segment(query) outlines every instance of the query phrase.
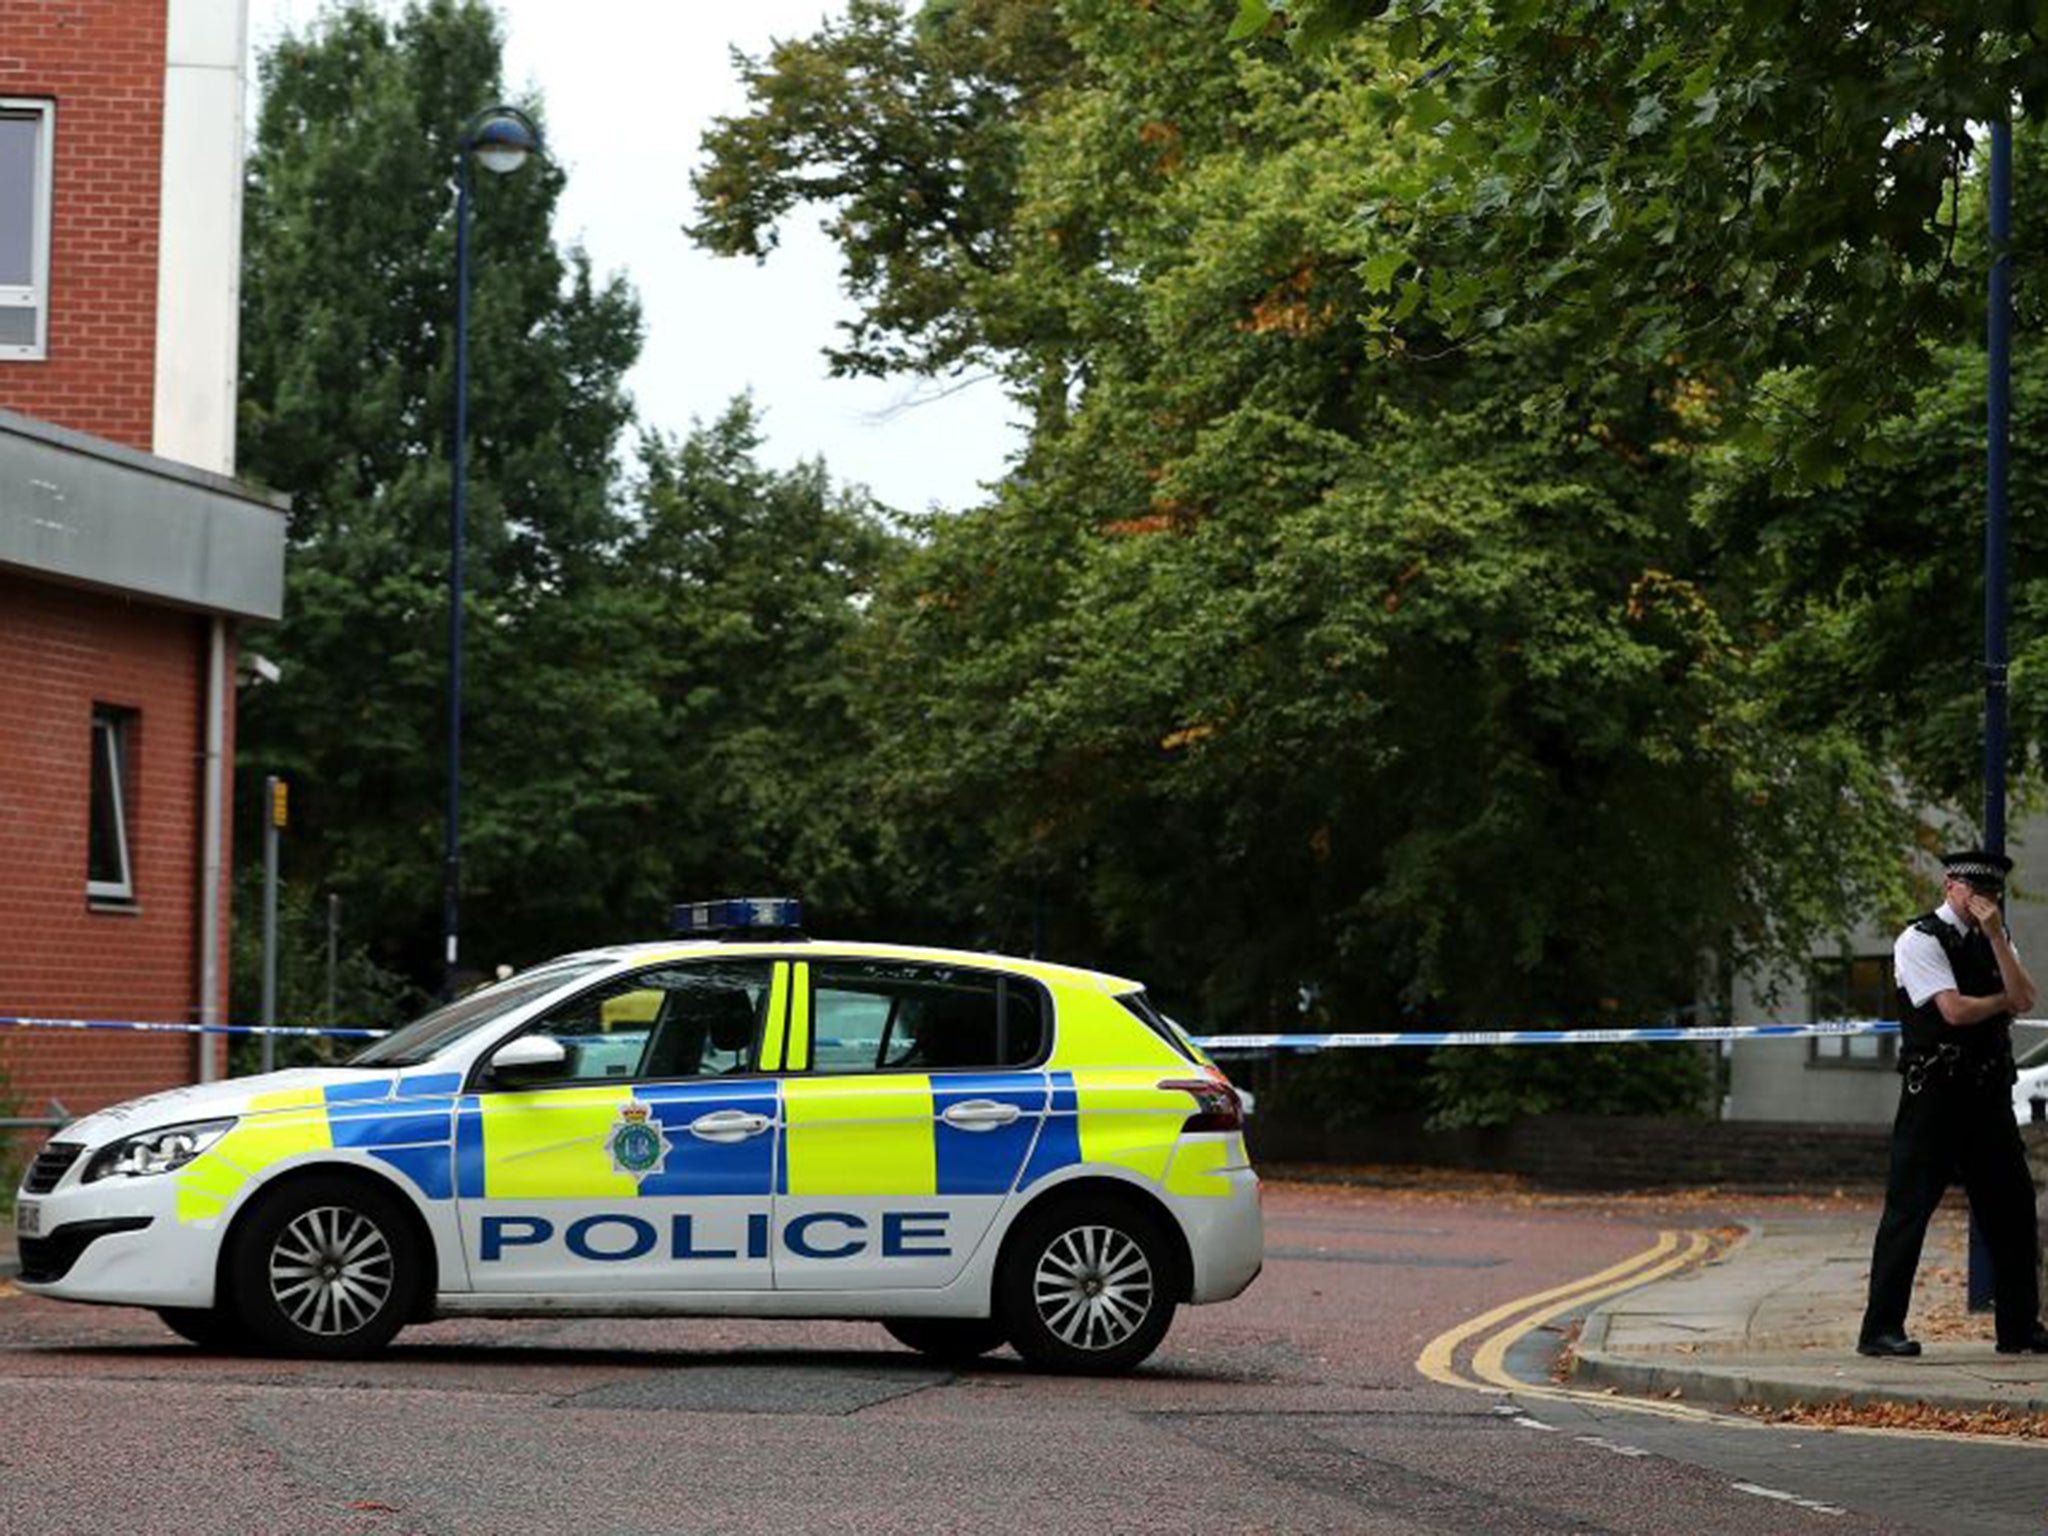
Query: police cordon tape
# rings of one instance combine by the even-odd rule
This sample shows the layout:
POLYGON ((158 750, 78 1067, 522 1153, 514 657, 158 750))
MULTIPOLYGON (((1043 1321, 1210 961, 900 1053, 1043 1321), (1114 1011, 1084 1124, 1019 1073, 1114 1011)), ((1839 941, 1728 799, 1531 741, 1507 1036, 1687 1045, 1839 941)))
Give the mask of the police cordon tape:
POLYGON ((380 1039, 392 1032, 385 1030, 349 1027, 210 1025, 201 1024, 67 1019, 29 1017, 0 1017, 0 1027, 100 1030, 184 1034, 260 1035, 295 1037, 320 1037, 380 1039))
POLYGON ((1670 1042, 1823 1037, 1898 1034, 1900 1025, 1894 1021, 1824 1021, 1808 1023, 1723 1026, 1489 1031, 1463 1031, 1195 1036, 1195 1043, 1207 1051, 1230 1050, 1431 1047, 1670 1042))
MULTIPOLYGON (((1191 1036, 1197 1045, 1208 1051, 1336 1049, 1674 1042, 1898 1034, 1899 1025, 1893 1021, 1872 1020, 1723 1026, 1489 1031, 1434 1031, 1362 1033, 1303 1033, 1191 1036)), ((160 1033, 380 1039, 390 1031, 354 1027, 217 1025, 0 1016, 0 1027, 135 1031, 160 1033)))

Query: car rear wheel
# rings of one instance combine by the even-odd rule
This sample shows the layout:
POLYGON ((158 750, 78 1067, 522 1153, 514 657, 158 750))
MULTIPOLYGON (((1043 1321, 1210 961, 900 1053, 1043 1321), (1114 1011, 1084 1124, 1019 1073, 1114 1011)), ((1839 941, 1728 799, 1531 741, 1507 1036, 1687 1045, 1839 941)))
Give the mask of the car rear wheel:
POLYGON ((156 1309, 159 1319, 177 1335, 202 1349, 218 1353, 232 1353, 247 1345, 246 1334, 237 1318, 227 1310, 218 1308, 182 1308, 169 1307, 156 1309))
POLYGON ((902 1318, 885 1320, 882 1325, 892 1337, 905 1346, 943 1364, 963 1366, 1000 1347, 1008 1340, 1002 1324, 990 1319, 902 1318))
POLYGON ((417 1243, 397 1200, 361 1183, 321 1177, 287 1185, 253 1211, 237 1235, 230 1271, 236 1312, 254 1343, 274 1353, 320 1357, 359 1357, 383 1348, 411 1316, 423 1271, 417 1243))
POLYGON ((999 1313, 1020 1356, 1040 1369, 1079 1374, 1115 1374, 1134 1368, 1154 1351, 1168 1330, 1175 1308, 1167 1240, 1155 1221, 1133 1207, 1111 1200, 1087 1199, 1051 1206, 1025 1217, 1009 1245, 998 1281, 999 1313))

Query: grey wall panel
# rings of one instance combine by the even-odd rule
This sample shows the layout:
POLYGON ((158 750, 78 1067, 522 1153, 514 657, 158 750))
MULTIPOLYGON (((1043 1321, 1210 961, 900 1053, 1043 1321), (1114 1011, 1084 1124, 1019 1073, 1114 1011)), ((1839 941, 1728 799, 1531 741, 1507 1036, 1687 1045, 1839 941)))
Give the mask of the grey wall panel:
POLYGON ((219 476, 0 411, 0 563, 53 578, 155 598, 173 604, 246 618, 276 620, 282 613, 286 521, 283 500, 219 476))

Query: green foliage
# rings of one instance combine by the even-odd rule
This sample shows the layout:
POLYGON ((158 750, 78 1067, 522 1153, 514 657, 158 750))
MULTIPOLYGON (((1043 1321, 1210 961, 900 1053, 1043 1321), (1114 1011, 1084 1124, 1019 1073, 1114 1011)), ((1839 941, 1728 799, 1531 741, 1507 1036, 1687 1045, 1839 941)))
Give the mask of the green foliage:
MULTIPOLYGON (((428 997, 371 958, 363 939, 368 914, 341 913, 331 977, 333 1006, 329 1005, 328 906, 326 899, 306 886, 280 881, 278 908, 277 1023, 282 1026, 334 1026, 375 1029, 394 1029, 421 1011, 428 997)), ((261 1024, 263 933, 263 886, 261 865, 240 868, 233 883, 234 918, 231 938, 229 1023, 261 1024)), ((277 1037, 273 1059, 278 1067, 328 1064, 346 1059, 365 1046, 366 1041, 323 1037, 277 1037)), ((262 1049, 260 1036, 230 1037, 230 1075, 245 1075, 261 1069, 262 1049)))
POLYGON ((1428 1070, 1429 1122, 1433 1129, 1504 1124, 1523 1116, 1567 1112, 1598 1115, 1667 1114, 1712 1117, 1709 1089, 1713 1081, 1713 1057, 1696 1046, 1634 1045, 1504 1048, 1448 1048, 1433 1053, 1428 1070))
POLYGON ((1581 342, 1567 378, 1681 358, 1721 389, 1724 409, 1753 426, 1756 445, 1801 480, 1836 485, 1866 449, 1871 429, 1935 372, 1939 351, 1973 329, 1983 269, 1958 257, 1960 189, 1976 152, 1972 135, 2019 99, 2034 118, 2048 102, 2048 65, 2034 0, 1988 7, 1963 0, 1878 8, 1853 0, 1721 0, 1608 7, 1579 0, 1291 0, 1283 6, 1245 0, 1235 23, 1216 32, 1242 49, 1351 59, 1387 132, 1404 131, 1425 150, 1403 177, 1357 176, 1352 189, 1377 246, 1371 261, 1406 264, 1413 307, 1374 328, 1382 344, 1443 336, 1464 343, 1514 321, 1544 316, 1568 325, 1581 342), (1789 365, 1807 373, 1795 400, 1770 390, 1768 376, 1789 365), (1363 59, 1352 45, 1363 34, 1384 51, 1363 59))
MULTIPOLYGON (((241 470, 290 494, 293 502, 285 622, 257 642, 284 668, 284 682, 247 700, 241 758, 249 777, 274 769, 294 781, 299 817, 314 843, 297 874, 340 891, 352 910, 379 913, 381 959, 419 976, 431 970, 443 780, 454 252, 455 137, 467 117, 500 94, 499 39, 493 15, 480 4, 436 0, 407 6, 393 22, 368 3, 339 6, 268 54, 245 203, 241 470)), ((614 449, 630 412, 621 381, 638 350, 638 306, 621 280, 598 284, 579 250, 559 251, 548 232, 563 173, 542 160, 507 178, 478 174, 473 200, 467 648, 465 895, 486 964, 529 947, 540 930, 517 925, 533 874, 522 860, 536 848, 612 841, 624 821, 617 763, 635 700, 593 680, 591 658, 630 651, 639 631, 612 589, 605 564, 626 528, 613 502, 614 449), (531 799, 546 795, 546 835, 533 837, 531 799)))
MULTIPOLYGON (((1436 135, 1386 121, 1375 44, 1338 40, 1326 51, 1189 49, 1187 14, 1096 0, 1061 8, 1069 54, 1056 89, 1017 98, 1004 263, 948 297, 991 349, 1025 316, 1039 317, 1003 364, 1036 412, 1031 447, 990 507, 921 524, 921 542, 881 588, 864 651, 874 801, 905 840, 907 886, 996 942, 1017 943, 1042 924, 1051 950, 1144 974, 1179 1015, 1213 1026, 1374 1028, 1645 1020, 1694 1004, 1707 954, 1732 964, 1788 957, 1894 882, 1905 825, 1880 759, 1855 732, 1785 715, 1779 657, 1695 508, 1719 469, 1706 448, 1719 396, 1661 354, 1595 376, 1579 368, 1584 336, 1564 318, 1508 313, 1454 336, 1443 307, 1477 301, 1359 220, 1361 188, 1403 185, 1436 155, 1436 135), (1418 317, 1438 339, 1386 344, 1388 326, 1418 317)), ((1435 1109, 1447 1120, 1525 1110, 1698 1102, 1694 1072, 1624 1054, 1588 1077, 1513 1060, 1431 1068, 1435 1109)), ((757 73, 744 142, 787 152, 765 171, 779 216, 859 163, 867 195, 913 219, 926 198, 883 163, 797 137, 790 76, 757 73)), ((800 49, 805 112, 852 116, 912 83, 876 77, 880 54, 853 63, 829 32, 800 49)), ((921 91, 944 63, 917 51, 910 19, 869 11, 921 91)), ((765 170, 730 129, 713 136, 700 186, 765 170)), ((900 247, 841 226, 849 263, 900 247)))
MULTIPOLYGON (((858 914, 870 898, 873 831, 840 783, 859 753, 849 745, 841 648, 892 538, 863 499, 833 488, 820 465, 778 474, 758 467, 759 433, 746 403, 681 438, 649 437, 631 482, 619 448, 631 416, 622 381, 639 348, 638 305, 622 279, 595 280, 581 251, 558 248, 548 231, 564 173, 541 161, 508 176, 475 175, 463 746, 463 959, 478 971, 662 930, 669 903, 691 894, 806 887, 858 914)), ((294 784, 284 868, 294 889, 338 891, 377 965, 436 986, 445 795, 455 135, 469 115, 501 94, 497 23, 481 4, 422 0, 392 18, 366 2, 338 6, 267 55, 247 200, 241 469, 293 497, 286 618, 253 642, 283 668, 283 681, 244 694, 240 756, 247 788, 274 770, 294 784)))
POLYGON ((893 0, 852 0, 843 19, 827 22, 813 38, 778 42, 762 61, 735 56, 736 68, 761 110, 720 120, 705 140, 711 159, 692 178, 703 215, 688 232, 711 251, 763 259, 777 244, 777 225, 802 203, 831 209, 826 227, 841 247, 846 289, 862 306, 846 328, 847 343, 829 354, 835 372, 879 375, 910 367, 938 373, 986 357, 989 348, 1020 345, 1023 333, 1002 327, 976 299, 986 280, 1011 264, 1021 110, 1058 89, 1073 60, 1054 7, 1003 0, 933 0, 911 22, 893 0))

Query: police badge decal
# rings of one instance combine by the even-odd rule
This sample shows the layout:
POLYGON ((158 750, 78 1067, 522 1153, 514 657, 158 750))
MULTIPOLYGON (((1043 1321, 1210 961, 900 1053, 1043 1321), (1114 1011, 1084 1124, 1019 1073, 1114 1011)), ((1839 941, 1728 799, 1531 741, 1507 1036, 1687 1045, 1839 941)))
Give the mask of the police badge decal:
POLYGON ((651 1107, 638 1101, 629 1101, 621 1107, 619 1119, 612 1129, 606 1143, 614 1172, 641 1179, 660 1170, 671 1147, 664 1130, 652 1117, 651 1107))

